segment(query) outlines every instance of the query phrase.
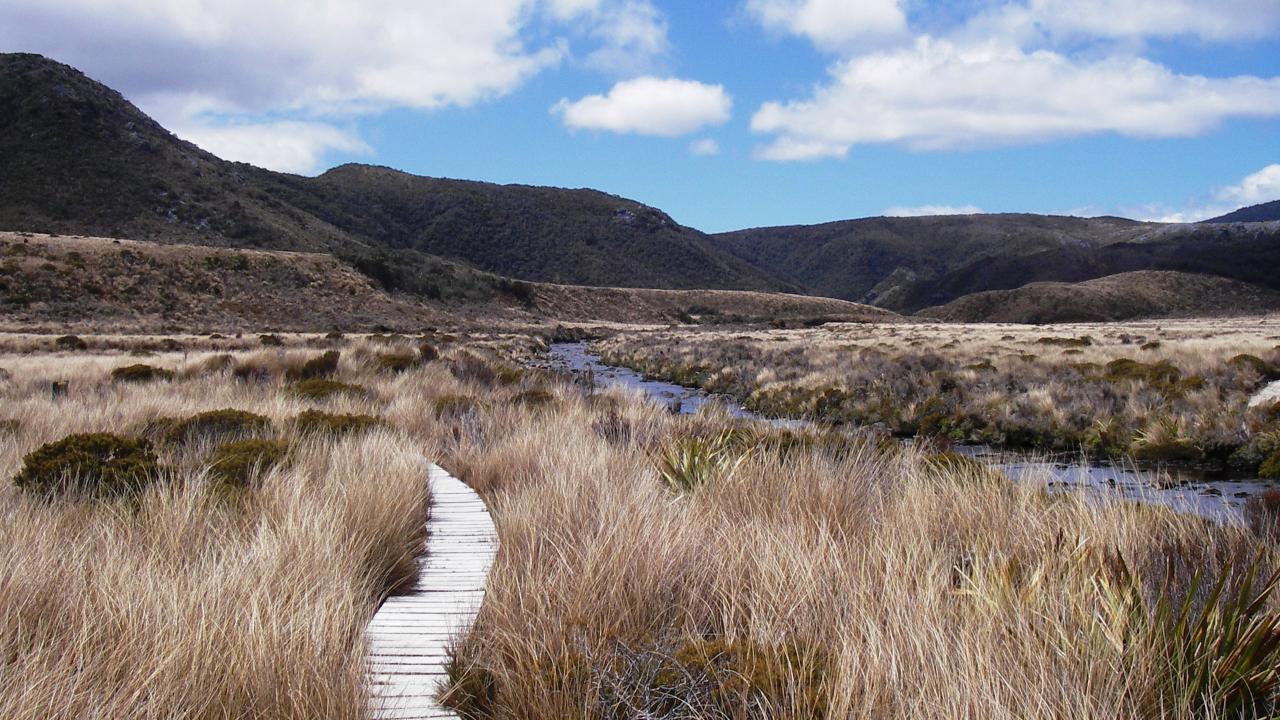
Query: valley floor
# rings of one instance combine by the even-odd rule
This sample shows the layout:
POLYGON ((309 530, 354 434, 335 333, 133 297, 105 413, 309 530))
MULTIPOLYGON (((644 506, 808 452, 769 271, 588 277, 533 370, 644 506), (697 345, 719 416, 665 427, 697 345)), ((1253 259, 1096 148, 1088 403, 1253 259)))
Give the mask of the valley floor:
MULTIPOLYGON (((454 647, 446 700, 465 718, 1077 718, 1265 718, 1280 695, 1276 504, 1269 496, 1252 503, 1247 520, 1214 522, 1162 508, 1039 489, 925 442, 908 447, 875 436, 744 424, 713 408, 681 417, 619 390, 598 391, 571 377, 519 367, 548 347, 550 332, 511 331, 417 336, 172 338, 6 336, 0 339, 0 469, 6 478, 34 478, 0 490, 7 567, 0 577, 0 713, 6 717, 363 717, 363 626, 419 548, 424 486, 413 459, 425 453, 482 494, 502 540, 477 624, 454 647), (68 465, 85 484, 70 494, 63 475, 35 472, 31 454, 43 444, 80 432, 108 432, 149 441, 161 477, 115 493, 79 459, 68 465), (226 445, 246 440, 272 442, 281 452, 236 464, 226 445), (190 419, 221 408, 243 410, 267 419, 227 425, 190 419), (69 383, 55 399, 50 382, 69 383)), ((815 359, 829 380, 872 364, 884 373, 935 363, 946 373, 888 376, 894 389, 928 376, 933 390, 992 374, 1008 383, 1044 377, 1048 388, 1085 382, 1052 378, 1058 364, 1094 362, 1105 377, 1120 354, 1146 368, 1176 365, 1179 377, 1147 370, 1092 390, 1124 407, 1170 405, 1163 387, 1200 375, 1180 412, 1209 428, 1246 399, 1252 370, 1232 369, 1231 357, 1249 352, 1268 362, 1269 322, 1251 328, 1159 326, 1035 329, 838 325, 791 331, 728 330, 614 335, 600 346, 634 358, 735 357, 720 365, 775 389, 809 389, 815 359), (768 383, 760 358, 778 361, 768 383)), ((1048 402, 1044 390, 1007 390, 1048 402)))

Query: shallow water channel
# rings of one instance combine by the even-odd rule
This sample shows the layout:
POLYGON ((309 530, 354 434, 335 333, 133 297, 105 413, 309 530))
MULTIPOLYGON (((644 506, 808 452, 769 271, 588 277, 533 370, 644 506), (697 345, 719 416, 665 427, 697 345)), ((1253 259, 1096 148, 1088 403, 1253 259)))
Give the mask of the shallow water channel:
MULTIPOLYGON (((1147 470, 1103 463, 1092 463, 1068 456, 1043 457, 996 451, 986 447, 961 445, 953 449, 988 463, 1016 480, 1043 482, 1056 489, 1079 488, 1103 496, 1117 493, 1126 498, 1166 505, 1209 517, 1236 516, 1249 496, 1266 489, 1280 488, 1280 483, 1260 480, 1214 478, 1203 472, 1184 470, 1147 470)), ((710 404, 722 406, 734 417, 785 428, 802 428, 812 424, 805 420, 769 418, 746 409, 731 398, 709 394, 705 391, 647 378, 634 370, 604 364, 599 357, 589 352, 586 342, 553 343, 543 367, 592 378, 599 387, 616 387, 643 393, 651 400, 682 414, 691 414, 710 404)))

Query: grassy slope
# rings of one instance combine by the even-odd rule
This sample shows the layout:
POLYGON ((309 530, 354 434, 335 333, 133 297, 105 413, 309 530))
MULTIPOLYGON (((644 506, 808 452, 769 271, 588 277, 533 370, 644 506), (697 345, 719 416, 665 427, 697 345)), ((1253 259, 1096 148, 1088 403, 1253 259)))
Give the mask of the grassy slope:
POLYGON ((70 68, 35 55, 0 55, 0 116, 8 120, 0 130, 0 228, 204 244, 334 253, 347 261, 381 259, 412 275, 422 275, 426 255, 444 255, 522 279, 605 285, 785 289, 789 286, 712 246, 709 238, 640 203, 588 190, 565 190, 423 178, 382 168, 344 166, 315 179, 293 176, 224 161, 173 136, 114 91, 70 68))
POLYGON ((719 318, 730 316, 759 321, 824 318, 888 320, 896 316, 883 310, 826 298, 740 291, 687 291, 604 288, 524 283, 519 297, 503 292, 504 280, 448 264, 427 280, 454 287, 463 283, 440 272, 471 273, 466 283, 494 282, 495 291, 432 301, 410 293, 388 293, 365 276, 327 254, 221 248, 76 236, 53 236, 0 232, 0 324, 10 329, 73 331, 233 332, 249 328, 277 331, 315 331, 368 329, 380 326, 405 330, 466 317, 500 317, 520 321, 565 320, 664 323, 679 322, 682 314, 710 309, 719 318))
POLYGON ((1208 317, 1266 313, 1280 309, 1280 292, 1220 277, 1165 271, 1139 271, 1108 276, 1078 283, 1038 282, 1011 290, 989 291, 966 295, 944 305, 922 309, 916 315, 958 322, 1005 322, 1020 323, 1103 322, 1156 317, 1208 317))
POLYGON ((586 287, 542 284, 535 286, 536 306, 549 317, 567 320, 599 320, 619 322, 635 322, 638 318, 662 322, 678 319, 683 315, 691 315, 702 321, 732 321, 738 319, 761 321, 832 319, 855 322, 885 322, 900 318, 897 314, 876 307, 834 299, 787 294, 716 290, 657 290, 586 287))

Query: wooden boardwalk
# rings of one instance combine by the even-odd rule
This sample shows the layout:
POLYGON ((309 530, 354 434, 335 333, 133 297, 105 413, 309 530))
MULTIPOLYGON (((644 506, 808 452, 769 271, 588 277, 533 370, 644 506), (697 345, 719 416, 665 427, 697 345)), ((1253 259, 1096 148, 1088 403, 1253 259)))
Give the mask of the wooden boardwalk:
POLYGON ((1252 397, 1249 403, 1249 407, 1256 407, 1274 401, 1280 401, 1280 381, 1274 381, 1265 387, 1252 397))
POLYGON ((497 536, 486 506, 472 489, 432 463, 428 470, 432 504, 427 527, 429 535, 425 556, 420 564, 420 579, 407 594, 388 599, 366 629, 370 648, 368 674, 374 719, 409 720, 458 717, 435 702, 434 696, 444 680, 448 642, 471 625, 483 599, 488 572, 497 552, 497 536))

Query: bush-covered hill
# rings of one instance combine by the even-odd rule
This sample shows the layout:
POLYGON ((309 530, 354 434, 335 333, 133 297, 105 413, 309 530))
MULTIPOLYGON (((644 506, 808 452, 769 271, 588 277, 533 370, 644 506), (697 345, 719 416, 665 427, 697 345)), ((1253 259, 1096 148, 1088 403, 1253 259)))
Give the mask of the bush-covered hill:
POLYGON ((1203 221, 1205 223, 1261 222, 1280 221, 1280 199, 1239 209, 1218 217, 1203 221))
POLYGON ((0 224, 1 229, 326 253, 378 274, 396 290, 433 292, 432 286, 419 287, 424 268, 438 267, 423 255, 442 256, 519 279, 599 285, 700 288, 789 289, 788 285, 713 246, 708 237, 641 203, 589 190, 566 190, 423 178, 384 168, 345 165, 315 179, 284 174, 224 161, 172 135, 117 93, 72 68, 36 55, 0 54, 0 224))
POLYGON ((817 225, 746 230, 716 236, 717 244, 747 261, 768 268, 814 293, 860 301, 908 313, 977 292, 1014 289, 1034 282, 1078 282, 1131 271, 1164 270, 1209 274, 1280 289, 1280 276, 1272 271, 1280 265, 1280 223, 1221 225, 1166 225, 1113 218, 1081 218, 1015 214, 906 218, 875 218, 817 225))
POLYGON ((1241 282, 1213 276, 1165 271, 1140 271, 1113 275, 1077 283, 1037 282, 1011 290, 987 291, 967 295, 940 306, 922 309, 916 315, 958 322, 1049 323, 1078 322, 1109 322, 1141 318, 1180 317, 1210 317, 1257 314, 1280 311, 1280 292, 1241 282))

